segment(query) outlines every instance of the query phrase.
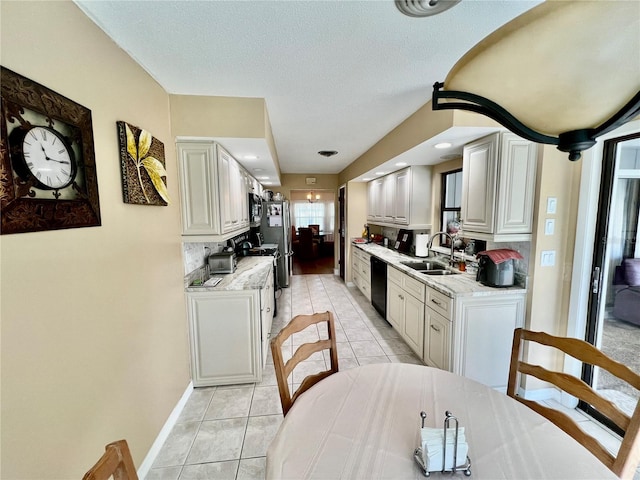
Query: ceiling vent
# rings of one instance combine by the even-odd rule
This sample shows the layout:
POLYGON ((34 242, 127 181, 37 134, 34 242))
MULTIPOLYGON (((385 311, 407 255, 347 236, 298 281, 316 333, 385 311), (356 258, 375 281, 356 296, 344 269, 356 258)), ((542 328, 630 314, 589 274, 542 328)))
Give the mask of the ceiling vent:
POLYGON ((318 154, 323 156, 328 157, 335 155, 339 152, 331 150, 320 150, 322 151, 318 151, 318 154))
POLYGON ((395 0, 395 3, 398 9, 404 14, 411 17, 424 17, 436 15, 456 5, 461 0, 395 0))

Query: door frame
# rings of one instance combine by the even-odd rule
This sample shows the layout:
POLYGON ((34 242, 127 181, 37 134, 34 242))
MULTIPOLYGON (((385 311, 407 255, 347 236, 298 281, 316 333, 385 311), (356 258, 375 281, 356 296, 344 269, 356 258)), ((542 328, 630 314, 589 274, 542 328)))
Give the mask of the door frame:
POLYGON ((346 228, 346 185, 344 184, 339 186, 338 191, 338 208, 339 212, 338 219, 338 228, 339 242, 338 255, 339 275, 342 280, 345 281, 346 272, 345 268, 346 248, 345 232, 346 228))
MULTIPOLYGON (((635 120, 626 124, 611 132, 599 138, 595 146, 583 153, 578 210, 577 227, 576 232, 585 232, 582 236, 576 235, 574 247, 574 261, 572 269, 572 276, 567 333, 568 337, 584 339, 586 332, 591 280, 591 273, 593 269, 594 248, 601 178, 601 166, 604 153, 604 141, 640 132, 640 120, 635 120)), ((581 362, 567 356, 564 365, 565 372, 580 378, 582 369, 581 362)), ((574 397, 563 394, 561 402, 564 406, 574 407, 578 404, 574 397)))
MULTIPOLYGON (((587 307, 586 327, 583 339, 599 348, 602 340, 603 320, 603 313, 606 305, 605 288, 608 284, 610 263, 608 259, 610 232, 610 213, 615 187, 614 183, 617 177, 618 165, 617 153, 619 144, 629 140, 639 138, 640 133, 631 133, 610 139, 604 141, 598 207, 597 219, 593 241, 592 274, 587 307)), ((585 412, 618 434, 624 437, 624 431, 607 417, 584 401, 580 401, 577 407, 585 412)), ((581 378, 589 385, 593 387, 595 378, 595 366, 584 363, 582 367, 581 378)))

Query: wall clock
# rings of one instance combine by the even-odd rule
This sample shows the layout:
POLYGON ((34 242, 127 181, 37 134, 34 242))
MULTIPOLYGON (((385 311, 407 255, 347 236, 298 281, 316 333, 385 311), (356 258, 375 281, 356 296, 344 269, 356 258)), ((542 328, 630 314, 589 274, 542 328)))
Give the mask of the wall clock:
POLYGON ((0 234, 7 234, 95 226, 101 225, 91 115, 90 110, 44 86, 1 66, 0 69, 1 112, 0 129, 0 234))

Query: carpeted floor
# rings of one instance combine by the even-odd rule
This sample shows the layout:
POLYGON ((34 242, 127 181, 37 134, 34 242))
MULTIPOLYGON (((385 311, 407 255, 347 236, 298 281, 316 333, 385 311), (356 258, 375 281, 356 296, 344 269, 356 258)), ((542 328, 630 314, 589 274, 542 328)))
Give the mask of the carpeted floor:
MULTIPOLYGON (((610 357, 626 365, 635 372, 640 374, 640 327, 629 323, 620 321, 614 318, 607 318, 604 323, 601 350, 610 357)), ((596 387, 597 391, 606 390, 614 391, 610 395, 614 401, 621 406, 625 404, 634 406, 640 396, 640 392, 626 383, 619 380, 606 372, 601 371, 596 387)))

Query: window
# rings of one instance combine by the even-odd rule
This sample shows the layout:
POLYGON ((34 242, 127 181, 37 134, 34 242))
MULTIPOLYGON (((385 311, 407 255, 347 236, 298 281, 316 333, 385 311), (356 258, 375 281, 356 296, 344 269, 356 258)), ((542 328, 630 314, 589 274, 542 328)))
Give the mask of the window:
POLYGON ((305 201, 293 201, 293 213, 292 224, 298 228, 303 227, 307 227, 311 224, 315 224, 320 225, 320 230, 326 232, 333 232, 334 224, 334 202, 324 202, 320 201, 312 203, 305 201))
POLYGON ((447 227, 450 222, 460 220, 461 208, 462 178, 462 169, 448 172, 442 174, 441 218, 440 231, 447 231, 447 227))

